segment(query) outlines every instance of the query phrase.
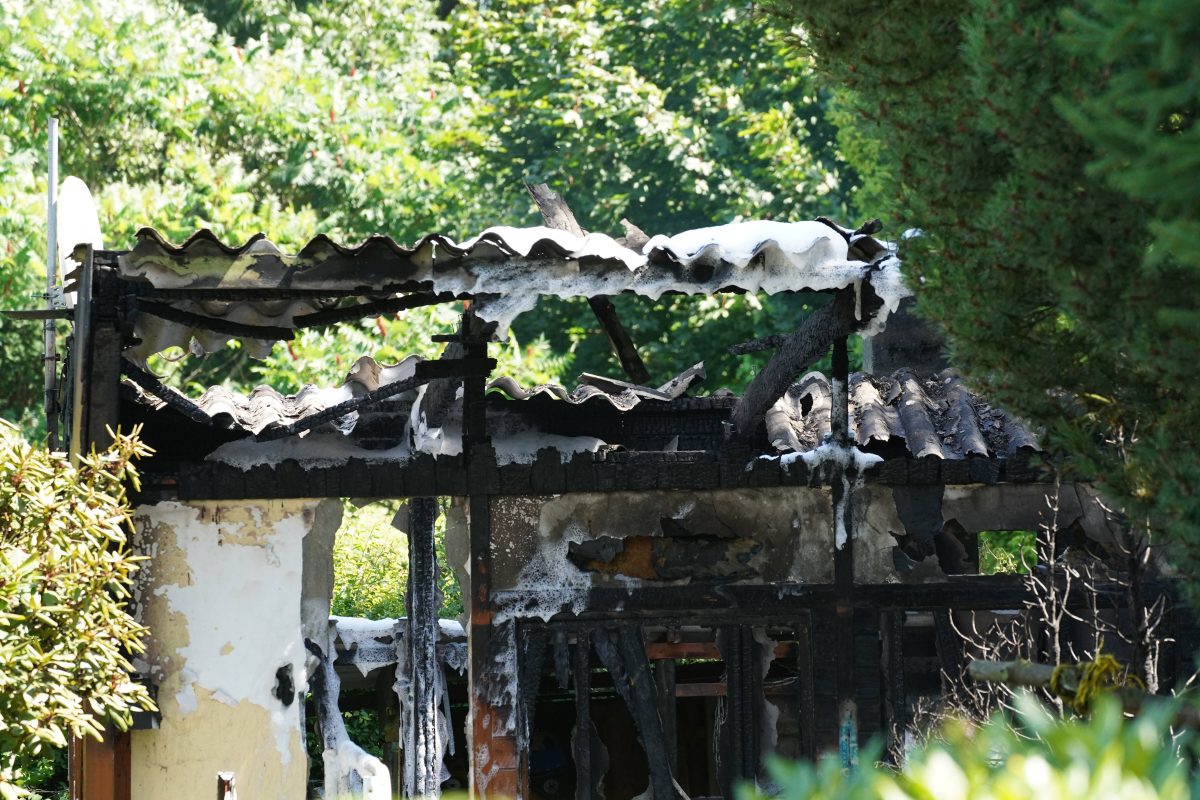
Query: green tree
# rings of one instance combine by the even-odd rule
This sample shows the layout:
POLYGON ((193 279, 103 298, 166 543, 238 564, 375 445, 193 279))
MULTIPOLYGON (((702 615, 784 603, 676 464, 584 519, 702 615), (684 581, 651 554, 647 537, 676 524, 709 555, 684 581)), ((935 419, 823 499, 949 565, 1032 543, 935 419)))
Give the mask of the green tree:
POLYGON ((133 710, 154 708, 145 687, 131 681, 129 655, 141 652, 143 628, 128 614, 127 604, 137 560, 126 547, 129 518, 123 482, 138 480, 131 460, 149 453, 134 436, 118 435, 109 450, 81 457, 74 468, 64 455, 28 444, 13 425, 0 420, 0 602, 4 610, 0 615, 0 797, 20 797, 24 768, 54 748, 65 747, 67 735, 99 735, 106 721, 127 729, 133 710))
MULTIPOLYGON (((0 162, 6 189, 0 221, 0 283, 5 307, 28 306, 42 270, 46 118, 62 118, 62 173, 81 176, 97 194, 102 229, 110 247, 128 246, 136 229, 149 224, 178 241, 202 226, 235 243, 261 230, 284 248, 296 248, 319 232, 350 242, 381 232, 405 243, 439 229, 462 239, 494 224, 529 225, 538 219, 520 181, 549 180, 565 193, 587 226, 615 234, 624 215, 654 234, 748 217, 845 216, 842 171, 810 64, 754 19, 747 4, 725 9, 684 0, 657 0, 651 5, 593 0, 553 7, 530 2, 454 8, 443 21, 428 0, 293 2, 289 0, 197 0, 181 6, 161 0, 66 0, 54 7, 0 0, 0 146, 9 156, 0 162)), ((261 379, 286 387, 310 381, 361 355, 416 351, 433 354, 427 335, 448 325, 438 309, 421 309, 330 336, 310 333, 257 367, 236 347, 202 363, 154 364, 180 381, 246 387, 261 379), (321 348, 325 358, 295 357, 321 348)), ((713 385, 736 384, 747 369, 721 351, 756 325, 765 333, 793 326, 803 303, 723 304, 676 298, 660 304, 618 300, 658 377, 691 364, 670 342, 684 329, 705 329, 713 385)), ((501 352, 503 368, 528 384, 577 370, 615 372, 618 368, 586 306, 551 302, 517 327, 517 345, 501 352)), ((0 378, 5 416, 17 419, 41 401, 37 324, 0 321, 0 340, 15 366, 0 378)))
POLYGON ((1197 225, 1196 132, 1192 124, 1197 107, 1195 34, 1200 14, 1194 5, 1177 2, 970 3, 795 3, 779 0, 771 4, 788 25, 803 26, 805 47, 836 91, 836 115, 844 151, 863 178, 856 197, 860 206, 889 207, 894 229, 919 228, 922 235, 906 240, 902 254, 923 313, 945 326, 955 361, 985 395, 1046 428, 1048 445, 1069 455, 1078 469, 1096 481, 1135 526, 1171 533, 1176 541, 1196 552, 1200 507, 1192 501, 1200 475, 1193 434, 1200 424, 1200 401, 1191 386, 1200 331, 1200 273, 1183 237, 1197 225))
MULTIPOLYGON (((749 3, 709 4, 686 0, 590 0, 556 5, 537 0, 506 0, 486 3, 461 3, 450 16, 446 44, 455 79, 474 95, 458 145, 469 154, 472 174, 454 183, 485 201, 485 207, 463 203, 477 219, 529 225, 529 199, 512 189, 523 181, 552 183, 563 194, 585 228, 616 234, 624 217, 653 235, 751 218, 806 219, 823 214, 843 218, 850 214, 842 188, 848 178, 833 141, 837 132, 826 116, 827 93, 816 85, 809 59, 788 46, 787 36, 762 23, 749 3)), ((656 301, 624 296, 613 300, 654 378, 663 381, 701 359, 707 363, 710 387, 740 388, 759 363, 727 355, 726 346, 754 337, 794 329, 808 310, 804 298, 709 298, 673 296, 656 301)), ((545 331, 555 351, 571 353, 574 370, 620 375, 620 368, 587 304, 543 298, 536 313, 518 319, 516 330, 523 339, 545 331)))

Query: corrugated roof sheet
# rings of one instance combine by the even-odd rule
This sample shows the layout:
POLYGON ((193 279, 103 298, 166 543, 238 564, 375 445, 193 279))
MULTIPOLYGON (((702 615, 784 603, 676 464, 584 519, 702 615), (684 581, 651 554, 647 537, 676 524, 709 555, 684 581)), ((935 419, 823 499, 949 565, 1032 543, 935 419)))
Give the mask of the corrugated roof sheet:
MULTIPOLYGON (((1021 451, 1039 451, 1036 438, 1021 422, 970 392, 956 374, 949 370, 926 378, 905 369, 888 376, 852 375, 850 389, 851 434, 858 447, 873 453, 956 460, 972 456, 1009 458, 1021 451)), ((194 402, 197 420, 252 435, 292 424, 327 408, 412 375, 419 358, 414 356, 396 365, 380 365, 368 356, 357 360, 342 386, 327 388, 308 386, 295 395, 283 395, 268 387, 258 387, 247 397, 213 386, 194 402)), ((703 371, 699 364, 657 390, 593 378, 571 390, 556 384, 526 388, 507 376, 495 380, 487 388, 520 402, 540 397, 579 410, 579 433, 604 434, 587 426, 587 404, 599 403, 625 413, 645 402, 660 403, 663 397, 679 398, 703 371)), ((821 445, 830 434, 831 388, 826 376, 811 372, 789 390, 766 414, 767 439, 777 452, 808 452, 821 445)), ((388 400, 388 413, 408 416, 408 409, 423 396, 415 389, 388 400)), ((354 411, 326 424, 346 435, 354 431, 360 416, 354 411)), ((134 387, 141 401, 158 408, 169 405, 134 387)), ((532 419, 519 425, 534 424, 528 433, 535 436, 538 423, 532 419)), ((171 388, 173 399, 183 396, 171 388)))
MULTIPOLYGON (((239 430, 256 436, 266 430, 286 426, 340 403, 362 396, 384 385, 409 378, 421 357, 413 355, 394 365, 381 365, 372 358, 364 356, 356 361, 343 384, 337 387, 304 386, 296 395, 285 395, 268 386, 258 386, 248 396, 236 393, 222 386, 209 387, 199 398, 189 399, 198 412, 197 420, 226 429, 239 430)), ((543 397, 577 406, 593 402, 603 403, 619 411, 628 411, 645 401, 681 396, 696 378, 703 376, 702 365, 697 365, 659 389, 628 385, 620 381, 596 381, 602 385, 584 383, 571 390, 550 383, 526 389, 510 377, 501 377, 488 383, 488 390, 501 393, 515 400, 543 397)), ((127 381, 138 401, 158 409, 170 404, 127 381)), ((327 423, 344 434, 352 433, 359 418, 358 413, 351 413, 327 423)), ((392 398, 391 404, 416 400, 419 392, 414 389, 392 398)), ((163 386, 175 402, 185 397, 177 389, 163 386)))
MULTIPOLYGON (((969 456, 1010 457, 1022 450, 1039 451, 1035 436, 1019 421, 970 392, 957 374, 949 370, 924 379, 910 370, 900 370, 889 376, 873 376, 855 372, 850 378, 850 428, 857 446, 868 451, 886 450, 888 446, 902 445, 912 456, 956 460, 969 456)), ((778 451, 806 452, 820 445, 830 435, 831 391, 829 380, 821 373, 809 373, 766 413, 767 438, 778 451)))
POLYGON ((384 298, 403 292, 474 298, 476 313, 505 330, 515 317, 533 308, 539 296, 590 297, 631 292, 657 299, 664 293, 708 294, 730 290, 772 293, 784 291, 845 289, 869 281, 886 308, 865 324, 879 326, 906 293, 897 259, 877 241, 824 222, 753 221, 656 236, 636 251, 601 233, 579 237, 555 229, 494 227, 459 244, 443 234, 428 234, 410 248, 380 235, 350 247, 319 234, 294 254, 287 254, 260 234, 235 247, 221 242, 211 231, 202 230, 176 245, 149 227, 138 232, 135 247, 117 258, 121 277, 173 293, 164 300, 141 299, 134 325, 140 343, 131 355, 137 362, 175 345, 198 353, 213 352, 237 336, 257 358, 267 354, 272 339, 286 338, 303 318, 328 308, 342 297, 384 298), (212 299, 212 291, 225 293, 222 300, 212 299))
POLYGON ((259 289, 271 287, 311 290, 378 292, 392 286, 397 292, 409 287, 474 294, 536 291, 549 294, 582 290, 576 297, 631 291, 657 296, 667 290, 704 293, 731 286, 753 291, 843 288, 864 277, 865 263, 851 258, 847 239, 825 223, 755 221, 688 231, 673 237, 655 236, 640 250, 628 249, 607 235, 594 233, 583 237, 544 227, 522 228, 494 227, 459 244, 443 234, 428 234, 409 249, 384 236, 373 236, 357 246, 346 246, 319 234, 295 254, 286 254, 260 234, 235 247, 223 243, 209 230, 201 230, 177 246, 149 227, 138 232, 135 248, 118 259, 121 273, 125 278, 142 279, 161 289, 259 289), (529 275, 516 268, 521 262, 537 262, 538 283, 528 284, 529 275), (547 262, 561 262, 562 270, 547 269, 547 262))

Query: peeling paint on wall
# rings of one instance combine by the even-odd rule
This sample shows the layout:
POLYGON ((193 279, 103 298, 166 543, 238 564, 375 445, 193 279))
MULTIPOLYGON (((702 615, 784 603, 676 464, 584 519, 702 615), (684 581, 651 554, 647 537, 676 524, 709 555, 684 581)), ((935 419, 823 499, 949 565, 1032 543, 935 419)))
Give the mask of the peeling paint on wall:
POLYGON ((307 772, 299 697, 307 686, 301 612, 304 538, 315 522, 317 501, 275 501, 252 505, 168 502, 135 509, 136 548, 150 558, 139 573, 137 598, 139 619, 151 629, 143 665, 159 689, 162 723, 160 729, 135 732, 132 743, 133 799, 210 798, 217 771, 235 772, 242 792, 259 798, 302 798, 307 772), (292 675, 292 696, 280 698, 280 671, 292 675))

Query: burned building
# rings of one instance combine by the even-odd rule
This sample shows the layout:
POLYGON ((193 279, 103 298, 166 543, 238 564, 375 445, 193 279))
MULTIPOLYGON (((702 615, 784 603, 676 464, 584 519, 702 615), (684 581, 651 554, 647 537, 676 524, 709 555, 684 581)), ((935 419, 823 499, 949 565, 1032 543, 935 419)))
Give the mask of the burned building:
POLYGON ((977 535, 986 530, 1033 530, 1047 525, 1045 496, 1055 490, 1055 524, 1109 542, 1119 526, 1086 482, 1054 481, 1040 465, 1037 439, 1023 424, 972 393, 955 373, 895 362, 895 342, 873 354, 875 374, 849 373, 847 339, 880 334, 906 294, 896 254, 869 233, 815 222, 738 224, 633 242, 546 229, 493 229, 462 244, 434 234, 408 248, 380 236, 352 248, 320 236, 292 255, 259 237, 234 247, 203 231, 178 245, 144 229, 130 251, 81 250, 64 428, 74 448, 105 441, 105 427, 139 425, 156 454, 142 466, 135 544, 145 556, 136 609, 151 632, 141 671, 157 693, 160 713, 131 732, 81 746, 75 764, 87 797, 209 797, 214 782, 235 780, 245 797, 300 798, 307 792, 306 728, 320 736, 327 791, 369 798, 433 794, 449 779, 484 797, 729 796, 736 781, 756 778, 767 753, 806 758, 836 748, 848 764, 869 737, 901 735, 915 697, 935 692, 963 654, 952 632, 952 611, 1018 608, 1026 589, 1016 576, 979 575, 977 535), (211 353, 233 338, 259 354, 300 329, 470 300, 457 330, 429 331, 446 348, 439 359, 357 360, 342 384, 285 396, 265 386, 244 397, 217 386, 190 397, 150 374, 145 359, 171 346, 211 353), (790 335, 750 345, 775 352, 742 396, 697 393, 704 365, 652 385, 605 295, 733 292, 822 292, 830 297, 790 335), (591 298, 629 375, 583 376, 577 387, 525 387, 495 373, 488 347, 540 296, 591 298), (331 619, 332 549, 343 498, 409 500, 397 522, 409 539, 408 617, 392 623, 331 619), (386 765, 350 740, 338 708, 342 685, 374 693, 374 704, 392 709, 401 756, 386 765), (446 553, 462 580, 465 624, 438 619, 434 518, 445 508, 446 553), (832 350, 831 375, 805 372, 832 350))

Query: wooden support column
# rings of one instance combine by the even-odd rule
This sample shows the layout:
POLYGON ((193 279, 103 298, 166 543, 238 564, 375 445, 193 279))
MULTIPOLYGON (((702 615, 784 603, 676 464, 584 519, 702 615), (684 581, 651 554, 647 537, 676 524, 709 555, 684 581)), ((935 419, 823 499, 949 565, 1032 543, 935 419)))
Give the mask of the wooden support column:
MULTIPOLYGON (((481 469, 473 469, 475 460, 486 454, 490 459, 486 426, 485 391, 487 376, 473 376, 465 379, 463 404, 464 454, 468 464, 468 499, 470 546, 469 641, 469 685, 471 709, 470 794, 478 798, 522 797, 518 776, 518 754, 511 724, 516 710, 504 704, 496 672, 494 614, 491 598, 491 519, 490 496, 481 469)), ((467 358, 486 358, 486 341, 481 334, 479 321, 469 309, 463 318, 462 339, 467 358)))
POLYGON ((437 505, 433 498, 415 498, 410 501, 408 540, 409 550, 408 596, 406 605, 407 623, 405 634, 406 664, 409 695, 405 700, 408 712, 404 716, 410 730, 403 731, 405 752, 404 790, 407 797, 440 797, 441 753, 438 730, 438 707, 442 691, 441 665, 437 655, 439 632, 438 610, 440 604, 434 535, 437 505))
POLYGON ((817 740, 816 714, 817 716, 814 676, 813 651, 813 628, 811 616, 807 613, 794 623, 795 638, 797 643, 795 666, 798 678, 796 683, 797 699, 797 708, 802 754, 806 759, 815 760, 820 751, 817 740))
MULTIPOLYGON (((73 463, 92 448, 103 449, 113 442, 107 428, 117 429, 119 423, 120 364, 123 339, 120 309, 120 283, 113 269, 97 269, 92 248, 88 246, 83 259, 71 357, 69 452, 73 463)), ((72 800, 128 800, 131 792, 131 743, 129 734, 107 725, 102 742, 86 737, 72 739, 68 761, 69 783, 72 800)))
POLYGON ((104 733, 103 740, 99 742, 90 738, 72 738, 69 743, 68 764, 70 797, 74 800, 131 800, 131 739, 128 733, 119 732, 109 726, 104 733))
MULTIPOLYGON (((856 766, 858 755, 858 713, 855 691, 854 547, 852 501, 853 463, 838 468, 831 477, 834 512, 836 522, 834 560, 834 577, 836 601, 836 691, 838 714, 838 747, 842 767, 848 769, 856 766)), ((847 340, 844 335, 834 340, 832 355, 831 427, 834 443, 840 448, 850 447, 848 388, 849 378, 847 340)))
POLYGON ((574 693, 576 717, 573 751, 576 774, 576 800, 593 800, 599 795, 595 788, 604 775, 593 775, 593 727, 590 704, 591 688, 591 647, 588 629, 581 627, 576 631, 576 643, 572 651, 572 664, 571 669, 574 679, 574 693))
POLYGON ((889 752, 902 752, 904 730, 908 722, 904 668, 903 639, 905 615, 905 610, 887 610, 880 613, 880 623, 883 652, 882 656, 883 676, 885 740, 889 752))
POLYGON ((604 628, 595 628, 592 633, 592 641, 598 656, 612 678, 614 687, 625 703, 634 721, 636 731, 645 751, 650 774, 650 786, 654 800, 673 800, 677 797, 673 775, 666 750, 662 724, 656 709, 653 681, 640 627, 624 624, 611 631, 604 628))
POLYGON ((674 659, 668 658, 655 662, 654 675, 658 713, 663 727, 664 741, 672 774, 678 774, 678 744, 676 693, 676 664, 674 659))
POLYGON ((725 674, 727 714, 724 729, 721 733, 724 753, 720 783, 727 796, 734 796, 737 785, 743 780, 753 780, 757 773, 760 749, 759 725, 763 700, 761 676, 761 646, 755 641, 752 628, 746 624, 721 628, 717 635, 718 646, 726 668, 725 674))

